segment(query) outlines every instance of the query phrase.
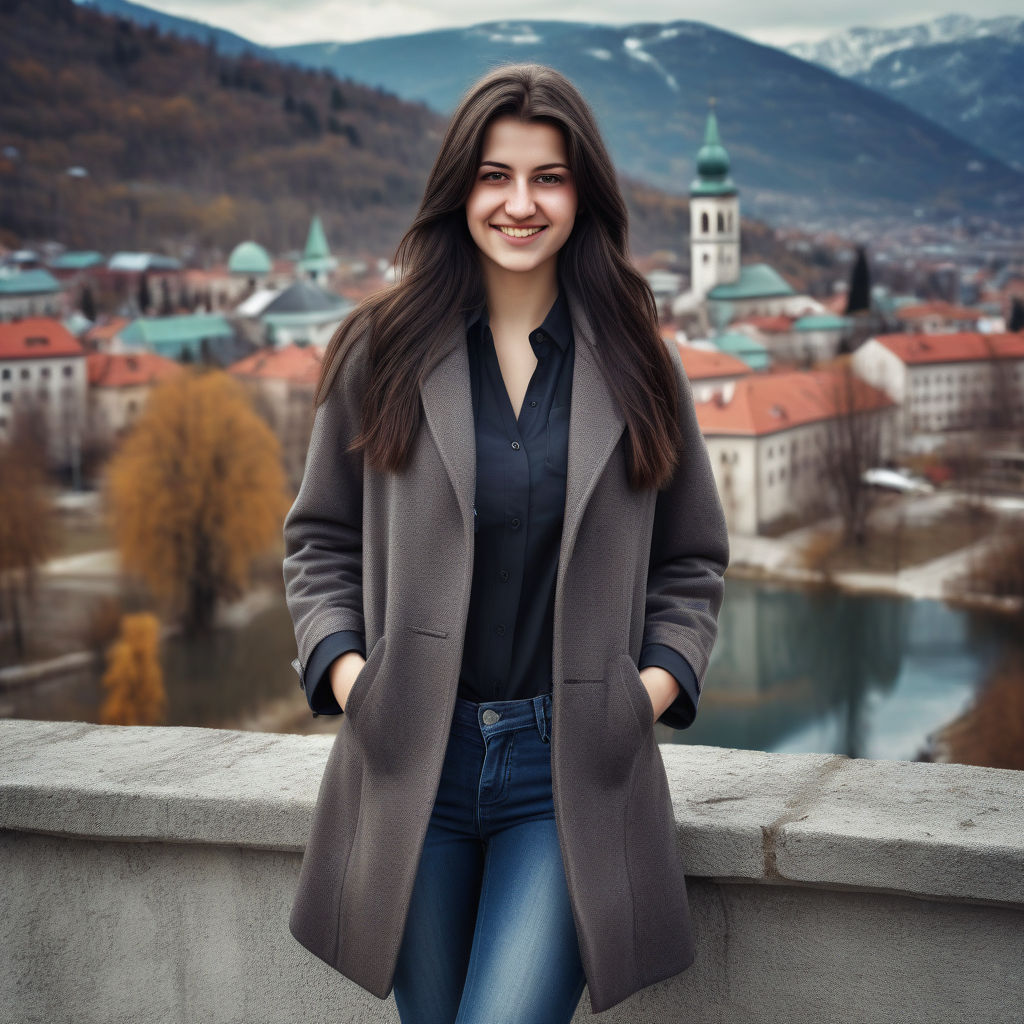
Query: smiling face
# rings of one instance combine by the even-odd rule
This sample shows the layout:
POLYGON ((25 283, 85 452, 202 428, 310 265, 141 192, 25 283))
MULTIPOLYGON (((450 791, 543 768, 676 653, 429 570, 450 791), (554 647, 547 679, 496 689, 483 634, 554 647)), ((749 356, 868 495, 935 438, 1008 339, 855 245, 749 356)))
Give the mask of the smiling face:
POLYGON ((465 204, 468 228, 489 270, 499 268, 513 272, 532 272, 554 260, 571 233, 578 205, 576 187, 569 167, 564 138, 559 128, 547 122, 523 122, 510 114, 493 120, 485 132, 481 163, 477 170, 475 184, 465 204))

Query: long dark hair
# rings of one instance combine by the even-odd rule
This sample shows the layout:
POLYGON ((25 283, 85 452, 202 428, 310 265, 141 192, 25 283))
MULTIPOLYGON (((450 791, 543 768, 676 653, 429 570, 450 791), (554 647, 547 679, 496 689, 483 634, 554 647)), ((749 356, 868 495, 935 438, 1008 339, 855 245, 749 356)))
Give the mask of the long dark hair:
POLYGON ((559 72, 540 64, 506 64, 489 71, 465 93, 452 117, 428 179, 418 213, 397 247, 394 263, 399 272, 397 282, 363 299, 337 328, 325 352, 314 405, 322 403, 350 344, 368 329, 370 375, 361 410, 361 430, 348 449, 362 449, 369 465, 397 472, 403 468, 421 420, 418 384, 441 355, 444 342, 460 319, 487 299, 479 253, 466 222, 465 205, 478 173, 485 130, 494 118, 504 115, 555 124, 563 132, 579 205, 571 234, 557 254, 559 278, 577 297, 599 338, 595 350, 605 378, 627 422, 629 479, 633 487, 663 487, 669 481, 681 451, 677 386, 665 342, 660 338, 654 293, 628 259, 628 212, 592 111, 573 84, 559 72))

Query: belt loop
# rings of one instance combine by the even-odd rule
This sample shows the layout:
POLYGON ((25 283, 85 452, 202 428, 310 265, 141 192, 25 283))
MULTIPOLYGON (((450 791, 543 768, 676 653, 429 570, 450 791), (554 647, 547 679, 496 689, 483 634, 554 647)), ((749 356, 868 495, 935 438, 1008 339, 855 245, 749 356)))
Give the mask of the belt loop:
POLYGON ((546 709, 547 694, 542 694, 537 697, 534 702, 535 713, 538 729, 542 739, 545 743, 549 743, 548 717, 546 709))

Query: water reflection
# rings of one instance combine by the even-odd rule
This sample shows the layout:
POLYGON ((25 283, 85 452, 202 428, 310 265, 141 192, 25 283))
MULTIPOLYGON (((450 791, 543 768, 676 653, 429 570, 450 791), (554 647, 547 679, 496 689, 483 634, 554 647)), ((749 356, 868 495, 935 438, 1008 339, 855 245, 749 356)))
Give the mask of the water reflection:
MULTIPOLYGON (((729 578, 722 610, 720 636, 705 683, 698 719, 690 729, 677 732, 659 729, 659 740, 774 751, 840 753, 855 757, 914 758, 922 750, 929 732, 955 717, 966 705, 1002 652, 1019 642, 1010 619, 949 608, 940 602, 807 590, 729 578)), ((207 641, 187 643, 177 635, 164 639, 161 656, 168 699, 167 724, 216 727, 236 722, 243 713, 280 700, 311 728, 313 722, 289 661, 296 655, 292 623, 281 594, 242 627, 219 630, 207 641)), ((100 667, 0 695, 0 714, 11 717, 96 721, 103 696, 100 667)))
POLYGON ((956 715, 964 707, 1011 639, 1007 624, 999 618, 950 608, 940 602, 800 589, 729 579, 720 622, 720 637, 706 678, 698 719, 690 729, 672 734, 674 741, 776 751, 839 753, 854 757, 913 758, 920 752, 930 731, 956 715))

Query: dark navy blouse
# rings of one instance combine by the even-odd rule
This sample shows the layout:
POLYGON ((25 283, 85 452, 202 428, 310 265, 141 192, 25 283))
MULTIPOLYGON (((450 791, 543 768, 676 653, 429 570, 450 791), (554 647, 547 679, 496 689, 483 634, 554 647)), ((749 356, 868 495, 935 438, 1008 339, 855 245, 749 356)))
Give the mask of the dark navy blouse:
MULTIPOLYGON (((523 699, 552 691, 553 604, 565 497, 569 418, 575 340, 563 289, 540 326, 528 336, 537 360, 517 419, 501 373, 485 304, 467 321, 467 349, 471 379, 477 458, 474 568, 458 695, 474 702, 523 699)), ((312 651, 305 673, 308 702, 315 715, 343 713, 330 688, 328 669, 337 656, 355 648, 365 656, 365 638, 360 631, 340 631, 326 636, 312 651)), ((686 659, 665 644, 645 644, 637 667, 657 665, 669 671, 679 682, 695 713, 698 691, 695 674, 686 659)))

